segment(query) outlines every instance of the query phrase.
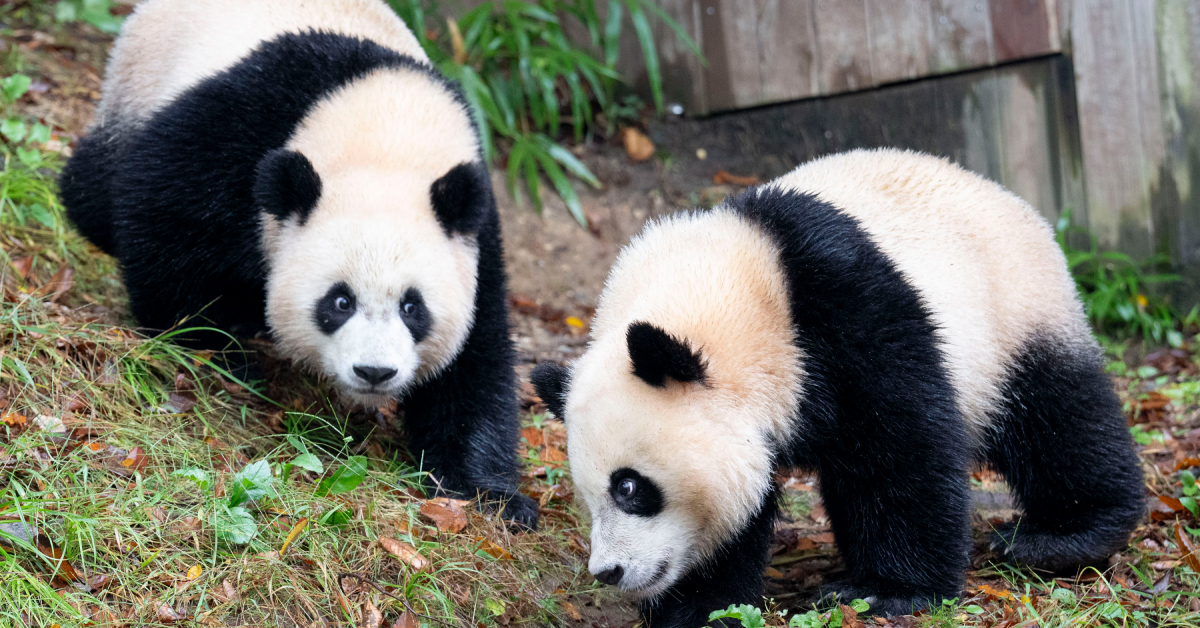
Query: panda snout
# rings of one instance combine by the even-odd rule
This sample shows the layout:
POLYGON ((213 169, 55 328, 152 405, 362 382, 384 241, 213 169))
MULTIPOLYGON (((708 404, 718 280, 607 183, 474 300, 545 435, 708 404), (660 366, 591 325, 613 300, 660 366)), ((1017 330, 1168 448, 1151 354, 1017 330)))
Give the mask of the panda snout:
POLYGON ((364 381, 373 386, 382 384, 390 380, 398 373, 398 369, 388 367, 372 366, 354 365, 353 372, 364 381))
POLYGON ((618 585, 624 575, 624 570, 622 566, 618 565, 594 574, 595 579, 602 583, 613 586, 618 585))

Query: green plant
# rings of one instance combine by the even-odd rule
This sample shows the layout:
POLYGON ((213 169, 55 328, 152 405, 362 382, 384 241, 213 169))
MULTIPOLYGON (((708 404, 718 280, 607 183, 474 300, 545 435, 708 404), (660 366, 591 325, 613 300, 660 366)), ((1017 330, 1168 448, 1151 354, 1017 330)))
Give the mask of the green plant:
POLYGON ((1200 499, 1200 488, 1194 475, 1190 470, 1184 470, 1180 474, 1183 495, 1180 499, 1181 504, 1195 517, 1200 517, 1200 507, 1197 500, 1200 499))
POLYGON ((55 19, 60 22, 70 22, 83 21, 106 33, 115 34, 119 32, 123 19, 113 14, 113 0, 59 0, 55 7, 55 19))
POLYGON ((600 182, 580 160, 559 143, 562 123, 568 123, 577 142, 597 129, 597 112, 604 112, 609 134, 617 120, 630 118, 631 100, 617 98, 619 40, 626 11, 641 47, 656 107, 661 113, 663 106, 661 71, 650 22, 652 16, 664 22, 699 57, 700 50, 683 29, 650 0, 608 0, 605 18, 601 19, 594 0, 488 0, 456 20, 448 19, 445 37, 427 26, 428 0, 388 0, 407 23, 435 65, 446 75, 460 82, 480 128, 487 157, 497 158, 499 144, 506 148, 507 185, 514 196, 518 196, 518 180, 523 180, 534 206, 541 211, 540 179, 544 174, 581 226, 588 223, 567 174, 599 188, 600 182), (563 18, 577 19, 589 36, 586 42, 571 41, 563 27, 563 18))
POLYGON ((1097 239, 1082 228, 1071 226, 1069 210, 1063 213, 1056 226, 1056 238, 1065 256, 1090 320, 1098 332, 1124 337, 1143 337, 1158 343, 1164 342, 1179 348, 1183 343, 1183 330, 1195 327, 1200 321, 1200 304, 1184 315, 1151 288, 1180 281, 1178 274, 1156 273, 1155 269, 1169 265, 1169 258, 1163 253, 1138 263, 1122 252, 1099 250, 1097 239), (1069 243, 1078 237, 1086 237, 1089 242, 1088 250, 1077 249, 1069 243))

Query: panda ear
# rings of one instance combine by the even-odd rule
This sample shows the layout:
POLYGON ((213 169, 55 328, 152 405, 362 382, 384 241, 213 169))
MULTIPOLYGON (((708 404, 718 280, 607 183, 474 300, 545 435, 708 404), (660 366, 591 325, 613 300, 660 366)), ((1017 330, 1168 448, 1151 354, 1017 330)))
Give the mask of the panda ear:
POLYGON ((644 322, 636 322, 631 324, 627 332, 627 344, 633 367, 633 374, 652 386, 662 388, 666 386, 666 381, 668 377, 679 382, 704 382, 706 375, 706 367, 700 354, 692 349, 685 343, 652 324, 644 322))
POLYGON ((492 195, 491 180, 485 165, 480 162, 471 162, 457 165, 446 174, 433 183, 430 190, 431 199, 434 212, 443 229, 448 233, 474 234, 478 232, 488 212, 492 209, 494 202, 492 195))
POLYGON ((558 419, 565 420, 564 405, 569 374, 567 369, 552 362, 544 362, 536 367, 530 375, 530 379, 538 395, 558 419))
POLYGON ((300 224, 305 222, 315 207, 320 197, 322 184, 310 161, 302 153, 284 149, 278 149, 270 152, 258 162, 253 190, 254 198, 259 207, 282 221, 293 215, 297 216, 300 224))

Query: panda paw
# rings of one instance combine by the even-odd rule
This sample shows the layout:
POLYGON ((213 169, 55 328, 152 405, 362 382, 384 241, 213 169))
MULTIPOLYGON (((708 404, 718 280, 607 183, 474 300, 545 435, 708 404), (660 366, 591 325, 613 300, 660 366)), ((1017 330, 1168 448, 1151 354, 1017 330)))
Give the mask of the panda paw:
POLYGON ((862 600, 870 606, 862 615, 885 617, 911 615, 929 607, 931 599, 939 597, 935 595, 925 596, 898 596, 880 595, 873 588, 845 583, 836 583, 822 589, 821 606, 832 606, 836 604, 848 604, 855 600, 862 600))
POLYGON ((503 519, 510 522, 517 531, 536 531, 539 515, 539 503, 518 491, 506 497, 500 509, 500 513, 503 519))
POLYGON ((996 526, 991 539, 991 548, 1002 560, 1058 573, 1073 572, 1081 566, 1104 563, 1113 550, 1109 546, 1119 547, 1124 541, 1115 544, 1104 540, 1108 536, 1118 539, 1125 539, 1124 534, 1097 534, 1095 530, 1078 529, 1067 532, 1051 530, 1037 524, 1019 520, 996 526))

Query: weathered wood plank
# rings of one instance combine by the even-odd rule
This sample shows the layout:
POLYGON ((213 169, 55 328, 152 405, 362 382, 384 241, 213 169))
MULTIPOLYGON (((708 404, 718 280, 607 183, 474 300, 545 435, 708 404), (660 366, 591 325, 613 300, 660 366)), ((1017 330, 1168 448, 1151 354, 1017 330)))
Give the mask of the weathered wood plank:
POLYGON ((1051 24, 1056 21, 1050 15, 1046 0, 989 0, 990 17, 993 29, 994 61, 1000 62, 1047 54, 1058 51, 1054 44, 1058 38, 1052 35, 1051 24))
POLYGON ((813 4, 817 37, 820 91, 823 95, 861 89, 874 86, 869 38, 869 24, 865 0, 818 0, 813 4))
POLYGON ((816 31, 813 19, 813 0, 757 0, 757 25, 756 42, 759 58, 762 103, 771 103, 810 97, 820 94, 818 75, 816 31))
POLYGON ((932 16, 928 0, 868 0, 867 7, 869 18, 873 78, 876 84, 880 84, 916 78, 930 74, 930 44, 933 37, 932 16))
MULTIPOLYGON (((1149 68, 1148 76, 1138 76, 1148 72, 1134 48, 1133 5, 1146 5, 1142 0, 1090 0, 1073 6, 1071 28, 1075 66, 1079 121, 1088 200, 1088 226, 1104 246, 1121 249, 1136 256, 1146 256, 1153 252, 1153 228, 1147 193, 1149 181, 1146 176, 1147 150, 1141 118, 1143 97, 1136 88, 1146 80, 1157 80, 1157 69, 1149 68)), ((1149 94, 1159 94, 1156 86, 1149 94)))
POLYGON ((931 65, 933 72, 947 72, 989 65, 993 63, 992 42, 992 30, 987 0, 929 0, 933 31, 931 65))

